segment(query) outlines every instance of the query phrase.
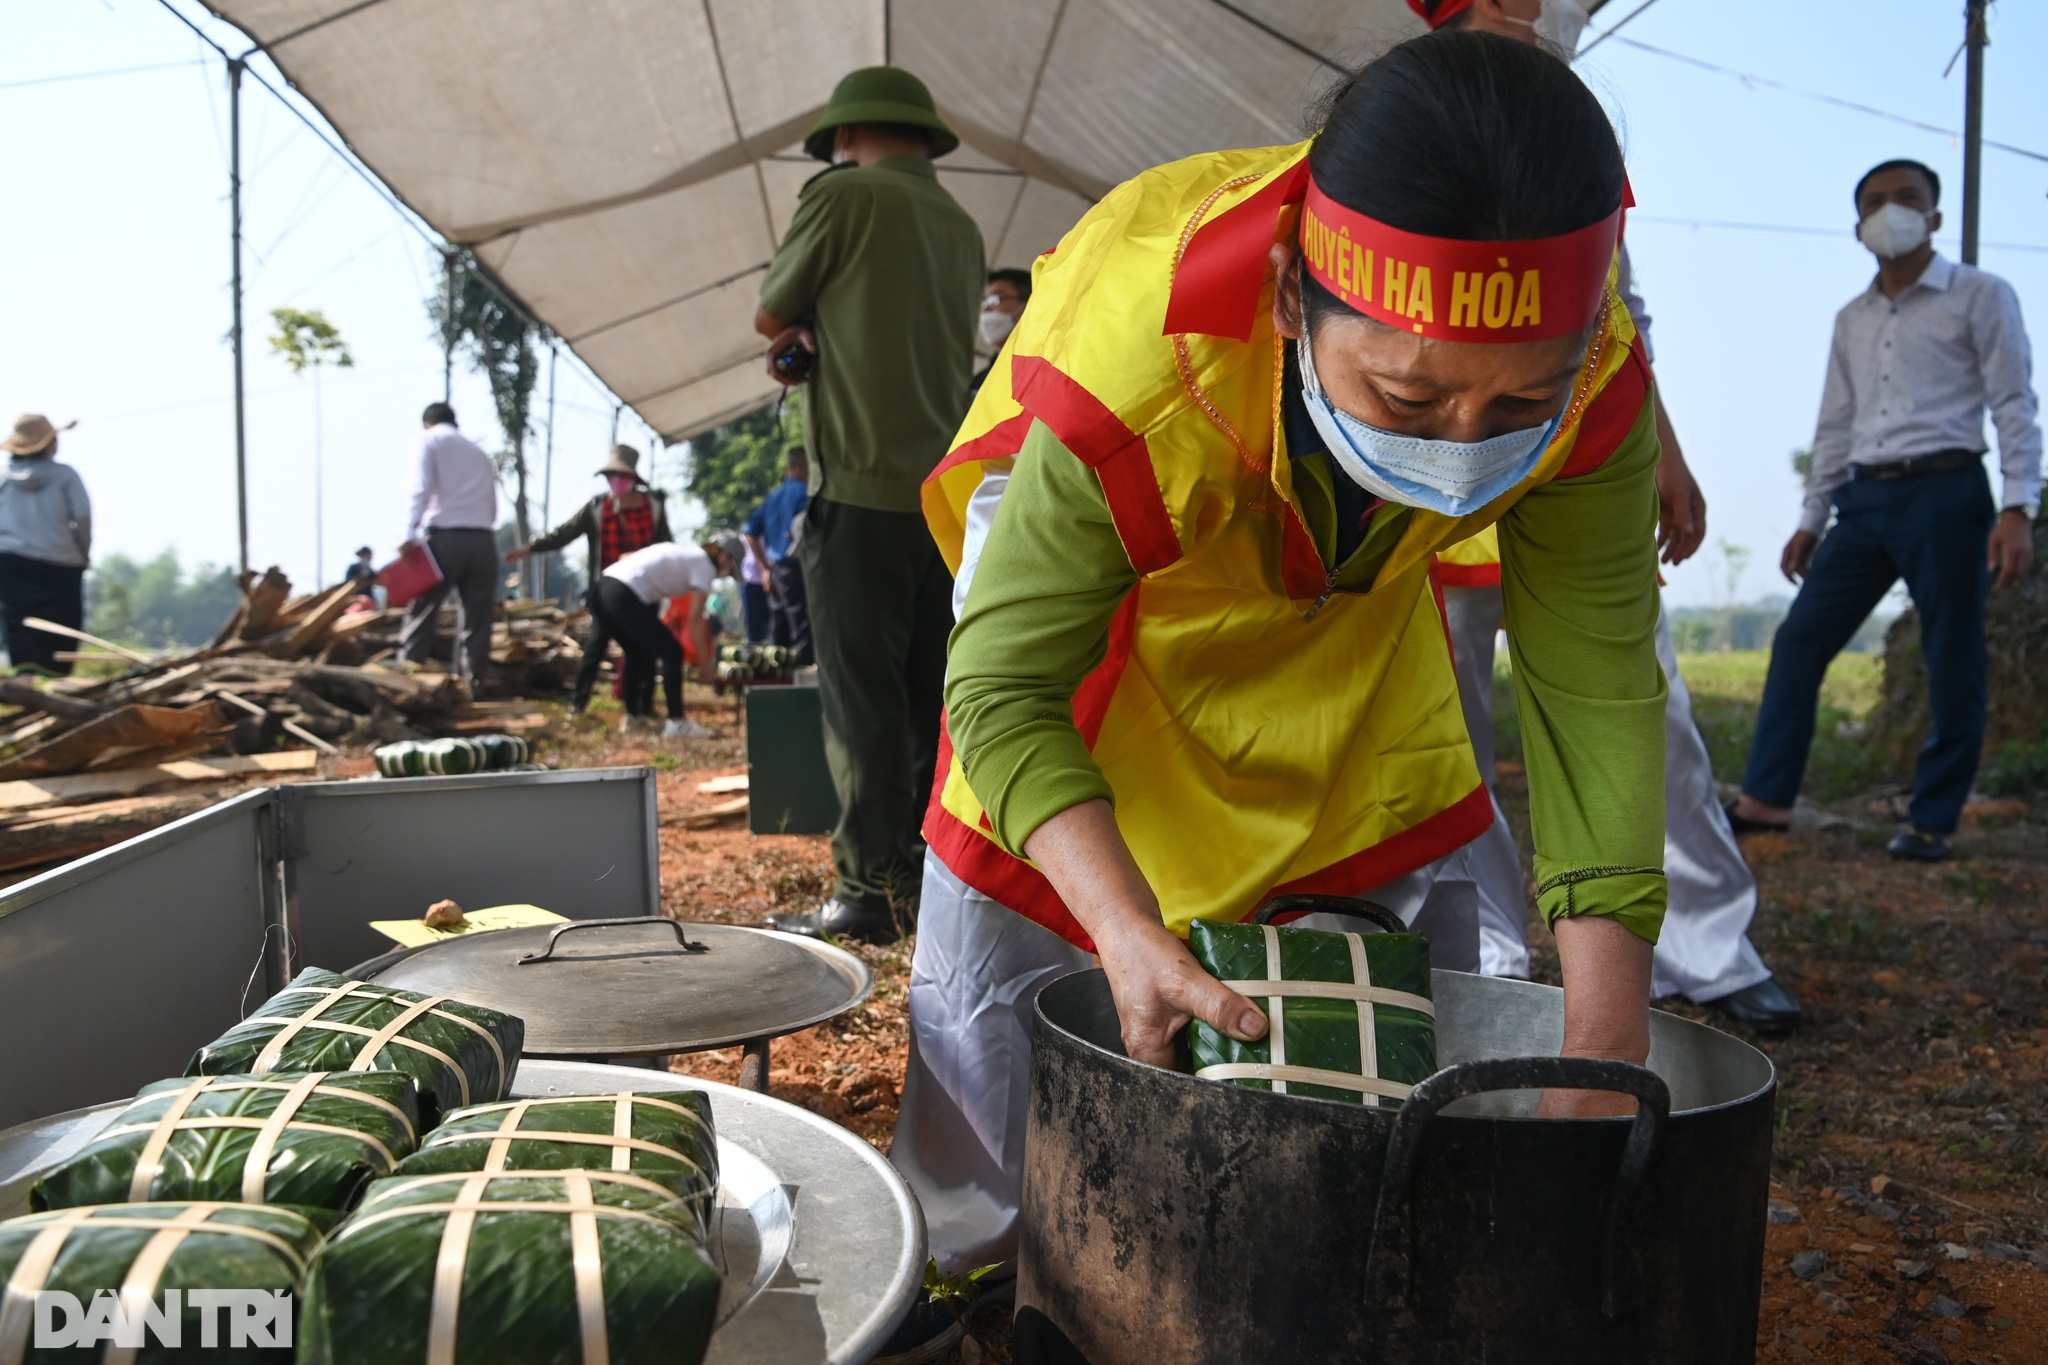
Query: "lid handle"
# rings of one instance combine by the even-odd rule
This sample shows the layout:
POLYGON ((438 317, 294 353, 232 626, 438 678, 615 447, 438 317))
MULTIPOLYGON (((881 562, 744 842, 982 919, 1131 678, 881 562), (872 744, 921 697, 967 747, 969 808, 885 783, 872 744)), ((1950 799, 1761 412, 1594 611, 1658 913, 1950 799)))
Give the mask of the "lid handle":
POLYGON ((674 929, 680 946, 688 952, 697 953, 708 951, 708 945, 689 940, 682 922, 665 916, 657 915, 575 921, 559 926, 550 935, 544 952, 530 953, 517 959, 516 964, 521 966, 544 962, 550 959, 560 938, 569 932, 586 929, 657 924, 664 924, 674 929))

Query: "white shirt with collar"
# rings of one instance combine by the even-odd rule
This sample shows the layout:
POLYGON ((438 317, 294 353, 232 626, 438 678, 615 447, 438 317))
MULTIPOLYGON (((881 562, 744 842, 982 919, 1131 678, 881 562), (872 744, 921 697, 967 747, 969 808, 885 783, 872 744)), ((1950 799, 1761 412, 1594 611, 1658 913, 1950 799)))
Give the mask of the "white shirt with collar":
POLYGON ((1817 534, 1826 526, 1832 494, 1851 478, 1851 465, 1877 465, 1948 450, 1984 450, 1987 407, 1997 429, 2004 484, 2001 507, 2035 507, 2040 498, 2042 447, 2036 396, 2031 385, 2031 355, 2017 296, 2006 280, 1936 254, 1916 281, 1894 299, 1886 298, 1877 281, 1838 312, 1800 529, 1817 534))
POLYGON ((443 423, 424 430, 418 441, 418 470, 405 540, 418 540, 425 530, 496 529, 496 472, 489 457, 452 424, 443 423))

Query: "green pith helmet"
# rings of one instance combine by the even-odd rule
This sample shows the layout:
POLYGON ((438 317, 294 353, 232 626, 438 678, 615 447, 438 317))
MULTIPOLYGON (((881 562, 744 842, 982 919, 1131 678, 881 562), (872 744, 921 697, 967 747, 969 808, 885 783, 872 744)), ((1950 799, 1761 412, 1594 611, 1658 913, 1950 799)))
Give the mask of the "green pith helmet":
POLYGON ((959 137, 939 118, 930 94, 923 82, 908 71, 890 66, 875 66, 852 71, 838 83, 823 114, 807 135, 803 146, 809 155, 827 163, 832 159, 835 129, 848 124, 901 124, 931 130, 933 157, 946 155, 959 146, 959 137))

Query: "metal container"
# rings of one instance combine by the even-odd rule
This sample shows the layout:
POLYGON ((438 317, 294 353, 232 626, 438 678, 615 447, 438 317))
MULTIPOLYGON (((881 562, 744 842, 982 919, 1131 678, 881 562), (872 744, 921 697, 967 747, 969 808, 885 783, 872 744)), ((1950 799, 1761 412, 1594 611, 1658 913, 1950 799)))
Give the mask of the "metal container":
POLYGON ((369 958, 390 945, 368 922, 416 915, 444 896, 472 906, 535 902, 577 920, 660 914, 655 772, 643 767, 319 783, 260 788, 0 891, 0 1038, 31 1041, 0 1056, 0 1127, 126 1095, 152 1080, 181 1073, 195 1046, 224 1032, 307 964, 335 967, 369 958))
MULTIPOLYGON (((925 1249, 922 1221, 909 1190, 884 1158, 856 1135, 792 1105, 719 1083, 602 1065, 533 1061, 519 1067, 512 1094, 517 1098, 638 1091, 686 1086, 710 1092, 722 1164, 715 1252, 725 1276, 718 1322, 705 1365, 775 1365, 795 1361, 856 1362, 868 1360, 908 1311, 921 1283, 925 1249)), ((123 1099, 0 1131, 0 1219, 25 1213, 29 1189, 39 1174, 84 1147, 127 1102, 123 1099)))
POLYGON ((1562 991, 1529 983, 1434 972, 1440 1071, 1397 1111, 1268 1093, 1137 1064, 1126 1057, 1105 976, 1097 969, 1060 978, 1039 994, 1024 1188, 1016 1357, 1021 1362, 1381 1362, 1512 1365, 1569 1360, 1718 1365, 1755 1359, 1776 1074, 1769 1059, 1736 1038, 1653 1010, 1649 1069, 1561 1058, 1562 991), (1533 1117, 1542 1086, 1625 1090, 1639 1099, 1636 1119, 1554 1120, 1533 1117))

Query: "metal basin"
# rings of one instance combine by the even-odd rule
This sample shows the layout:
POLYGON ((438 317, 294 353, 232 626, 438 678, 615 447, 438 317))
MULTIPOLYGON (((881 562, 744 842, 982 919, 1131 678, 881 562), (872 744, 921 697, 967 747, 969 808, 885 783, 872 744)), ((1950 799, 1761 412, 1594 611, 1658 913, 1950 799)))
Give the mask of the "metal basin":
MULTIPOLYGON (((922 1222, 908 1189, 881 1155, 854 1134, 795 1106, 737 1087, 627 1067, 529 1060, 519 1066, 512 1094, 519 1098, 689 1087, 710 1091, 721 1158, 717 1252, 726 1280, 706 1365, 766 1365, 785 1362, 859 1362, 869 1358, 906 1314, 921 1282, 925 1251, 922 1222)), ((28 1190, 40 1173, 84 1147, 126 1103, 124 1099, 0 1131, 0 1219, 28 1212, 28 1190)))
POLYGON ((1436 971, 1440 1071, 1398 1111, 1271 1094, 1141 1065, 1126 1058, 1105 977, 1096 969, 1056 980, 1039 995, 1021 1241, 1016 1350, 1019 1362, 1473 1362, 1639 1361, 1707 1365, 1753 1361, 1766 1218, 1775 1070, 1764 1054, 1720 1032, 1653 1010, 1650 1070, 1561 1060, 1562 992, 1548 986, 1436 971), (1600 1085, 1638 1094, 1637 1119, 1536 1119, 1537 1086, 1587 1081, 1585 1066, 1604 1067, 1600 1085))

